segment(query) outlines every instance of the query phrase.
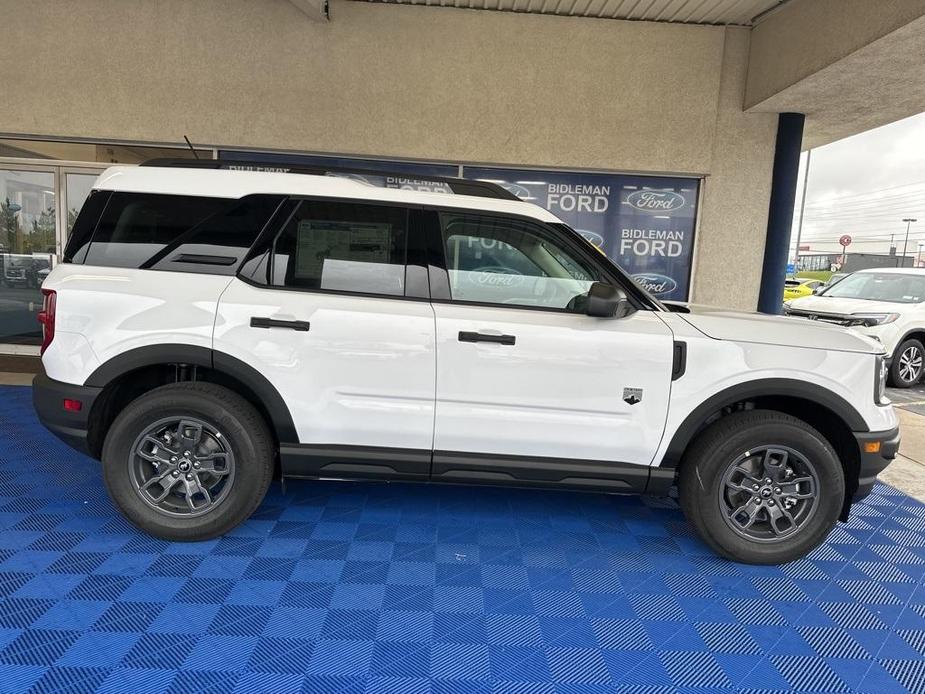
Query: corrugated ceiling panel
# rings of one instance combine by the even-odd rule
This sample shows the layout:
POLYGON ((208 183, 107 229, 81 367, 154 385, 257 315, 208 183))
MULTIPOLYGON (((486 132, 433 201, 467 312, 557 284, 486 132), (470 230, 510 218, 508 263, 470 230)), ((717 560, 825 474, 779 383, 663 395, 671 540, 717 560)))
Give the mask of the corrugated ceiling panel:
POLYGON ((750 25, 753 19, 787 0, 366 0, 373 2, 453 7, 547 14, 684 23, 732 25, 750 25))

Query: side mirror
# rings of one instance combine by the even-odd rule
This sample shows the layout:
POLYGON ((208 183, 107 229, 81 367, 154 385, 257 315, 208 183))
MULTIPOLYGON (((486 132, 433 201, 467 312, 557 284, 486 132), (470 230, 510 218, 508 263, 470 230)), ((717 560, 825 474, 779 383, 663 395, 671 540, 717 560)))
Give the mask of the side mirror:
POLYGON ((594 282, 589 289, 587 299, 586 314, 593 317, 610 318, 621 318, 633 312, 633 308, 623 290, 602 282, 594 282))
POLYGON ((821 293, 826 287, 826 285, 822 285, 815 287, 812 291, 812 295, 817 295, 821 293))

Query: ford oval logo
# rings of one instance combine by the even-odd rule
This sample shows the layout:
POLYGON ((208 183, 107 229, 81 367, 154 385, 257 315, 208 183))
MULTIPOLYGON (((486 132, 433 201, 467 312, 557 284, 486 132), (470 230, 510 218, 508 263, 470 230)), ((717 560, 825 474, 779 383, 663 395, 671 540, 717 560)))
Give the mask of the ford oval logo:
POLYGON ((582 229, 576 229, 577 232, 597 248, 602 248, 604 243, 604 239, 601 234, 593 231, 582 229))
POLYGON ((533 196, 530 190, 523 186, 515 183, 506 183, 508 182, 499 184, 504 188, 518 197, 522 199, 531 199, 533 196))
POLYGON ((641 273, 633 275, 633 279, 649 292, 656 295, 668 294, 676 289, 678 285, 676 281, 670 277, 656 273, 641 273))
POLYGON ((627 196, 626 202, 635 209, 648 212, 668 212, 682 208, 685 204, 685 198, 678 193, 672 191, 640 190, 634 192, 627 196))

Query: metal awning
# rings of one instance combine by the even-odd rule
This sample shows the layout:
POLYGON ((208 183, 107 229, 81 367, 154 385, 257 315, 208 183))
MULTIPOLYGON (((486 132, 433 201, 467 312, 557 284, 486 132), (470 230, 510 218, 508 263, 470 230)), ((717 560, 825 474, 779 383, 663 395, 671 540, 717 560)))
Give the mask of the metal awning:
POLYGON ((788 0, 358 0, 391 4, 401 4, 488 10, 630 20, 719 25, 751 26, 755 20, 788 0))

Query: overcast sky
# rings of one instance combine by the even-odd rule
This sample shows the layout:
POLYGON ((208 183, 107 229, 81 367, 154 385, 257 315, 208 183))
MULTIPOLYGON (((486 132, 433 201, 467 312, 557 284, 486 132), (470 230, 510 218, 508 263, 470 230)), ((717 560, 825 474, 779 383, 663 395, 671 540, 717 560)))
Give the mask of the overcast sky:
MULTIPOLYGON (((854 239, 847 251, 888 253, 891 235, 895 234, 894 243, 901 255, 907 225, 900 220, 909 217, 918 218, 918 223, 912 223, 907 255, 917 254, 919 242, 925 243, 925 113, 815 149, 812 153, 800 245, 810 245, 811 252, 842 251, 837 239, 845 233, 854 239)), ((794 254, 807 154, 803 153, 801 163, 791 246, 791 258, 794 254)), ((921 257, 925 260, 925 244, 921 257)))

